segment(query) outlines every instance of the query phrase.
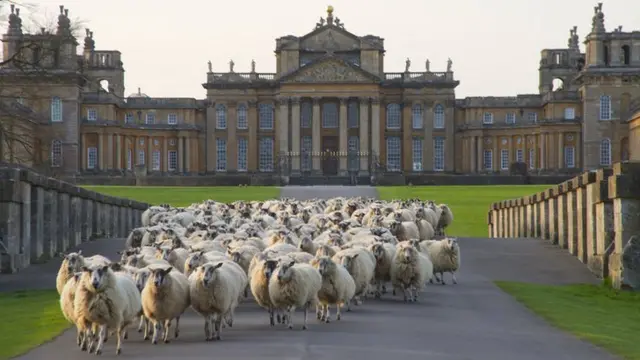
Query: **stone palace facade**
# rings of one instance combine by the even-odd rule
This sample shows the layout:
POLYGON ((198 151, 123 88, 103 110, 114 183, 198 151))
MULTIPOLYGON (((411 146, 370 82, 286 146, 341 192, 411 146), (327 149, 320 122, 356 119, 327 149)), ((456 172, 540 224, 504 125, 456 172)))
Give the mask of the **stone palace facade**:
MULTIPOLYGON (((149 174, 276 174, 293 177, 314 174, 323 176, 368 175, 375 172, 414 174, 431 173, 508 173, 511 163, 526 163, 531 172, 570 172, 605 167, 629 157, 629 128, 633 99, 640 96, 640 32, 623 31, 621 27, 606 32, 601 4, 595 7, 591 30, 583 41, 586 51, 582 53, 576 27, 571 28, 566 48, 542 50, 539 71, 539 92, 508 97, 469 97, 456 100, 455 91, 460 82, 455 78, 451 59, 441 71, 427 61, 418 66, 407 59, 404 71, 384 72, 384 39, 374 35, 361 36, 349 32, 330 7, 311 32, 302 36, 289 35, 276 39, 276 68, 274 73, 257 73, 253 61, 249 72, 239 71, 231 60, 227 72, 216 72, 210 66, 203 85, 207 98, 154 98, 139 91, 125 97, 123 64, 120 52, 96 50, 93 33, 88 29, 81 54, 76 56, 78 43, 71 33, 68 12, 61 7, 56 33, 23 34, 19 12, 12 5, 8 31, 3 37, 5 65, 0 70, 1 92, 38 120, 33 142, 41 149, 32 162, 42 162, 64 174, 110 173, 117 175, 139 168, 149 174), (9 60, 21 46, 32 43, 57 46, 50 57, 40 61, 38 51, 25 52, 43 71, 19 69, 9 60)), ((4 161, 14 160, 19 150, 12 141, 2 141, 1 152, 4 161)))

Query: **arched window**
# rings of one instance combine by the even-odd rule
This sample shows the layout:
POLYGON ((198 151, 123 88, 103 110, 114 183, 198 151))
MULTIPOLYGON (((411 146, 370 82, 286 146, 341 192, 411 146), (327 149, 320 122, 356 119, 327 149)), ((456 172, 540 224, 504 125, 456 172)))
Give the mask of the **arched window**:
POLYGON ((601 140, 600 151, 600 165, 603 166, 610 166, 612 161, 611 156, 611 143, 610 139, 606 138, 601 140))
POLYGON ((386 129, 394 129, 396 130, 401 129, 401 108, 399 104, 395 103, 387 104, 386 121, 386 129))
POLYGON ((412 128, 415 129, 422 129, 423 127, 423 108, 421 104, 414 104, 412 108, 412 128))
POLYGON ((437 129, 443 129, 445 126, 445 110, 443 105, 439 104, 437 104, 434 108, 434 128, 437 129))
POLYGON ((227 110, 225 105, 223 104, 220 104, 216 105, 216 129, 226 129, 227 127, 227 110))
POLYGON ((600 120, 611 120, 611 97, 607 95, 602 95, 600 98, 600 120))
POLYGON ((63 121, 62 110, 62 102, 60 98, 58 97, 53 97, 51 101, 51 112, 50 116, 51 118, 51 122, 61 122, 63 121))
POLYGON ((248 129, 248 127, 247 108, 245 104, 239 104, 237 108, 237 129, 248 129))
POLYGON ((51 143, 51 157, 50 161, 52 167, 60 167, 62 164, 62 142, 59 140, 53 140, 51 143))

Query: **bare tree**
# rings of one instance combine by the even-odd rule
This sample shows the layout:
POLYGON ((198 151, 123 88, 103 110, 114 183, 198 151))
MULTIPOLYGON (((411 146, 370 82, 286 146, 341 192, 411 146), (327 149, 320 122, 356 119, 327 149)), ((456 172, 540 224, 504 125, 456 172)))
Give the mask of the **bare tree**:
POLYGON ((4 56, 0 60, 0 161, 25 165, 55 175, 52 169, 51 143, 55 135, 48 124, 50 119, 50 89, 58 83, 65 80, 64 76, 69 74, 66 70, 77 69, 78 56, 69 52, 69 44, 77 45, 77 36, 82 22, 78 20, 73 21, 68 18, 68 11, 60 7, 60 13, 55 21, 35 5, 15 0, 0 0, 0 11, 10 8, 10 14, 0 21, 1 31, 7 35, 3 39, 4 56), (28 10, 27 14, 21 13, 20 9, 28 10))

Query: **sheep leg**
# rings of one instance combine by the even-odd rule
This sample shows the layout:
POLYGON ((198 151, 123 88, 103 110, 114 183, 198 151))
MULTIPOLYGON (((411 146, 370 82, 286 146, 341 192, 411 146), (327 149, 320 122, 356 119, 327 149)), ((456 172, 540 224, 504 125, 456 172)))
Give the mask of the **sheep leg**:
POLYGON ((144 333, 143 340, 149 340, 150 336, 151 326, 151 320, 150 320, 145 317, 144 320, 144 333))
POLYGON ((208 315, 210 316, 205 316, 204 329, 205 337, 205 341, 209 341, 212 340, 211 331, 211 324, 210 317, 212 316, 208 315))
POLYGON ((457 284, 457 280, 456 276, 454 272, 450 272, 452 276, 452 280, 453 284, 457 284))
POLYGON ((304 315, 303 319, 303 323, 302 330, 306 330, 307 329, 307 325, 308 313, 309 304, 306 304, 303 309, 304 315))
POLYGON ((163 339, 164 343, 170 343, 169 336, 171 325, 171 319, 167 319, 169 320, 165 320, 163 326, 163 339))
POLYGON ((350 299, 346 301, 347 309, 346 311, 349 312, 353 311, 351 309, 351 303, 352 299, 350 299))
POLYGON ((270 307, 268 310, 269 314, 270 326, 275 326, 274 313, 274 309, 270 307))
POLYGON ((442 285, 446 285, 445 279, 444 276, 444 272, 440 272, 439 274, 440 274, 441 283, 442 285))
POLYGON ((336 319, 339 321, 341 318, 341 311, 343 304, 344 303, 339 303, 335 306, 337 306, 336 315, 336 319))
POLYGON ((137 330, 139 333, 143 331, 143 328, 145 324, 145 319, 144 315, 140 315, 139 325, 138 326, 137 330))
POLYGON ((376 280, 376 287, 375 294, 375 298, 381 298, 383 285, 381 280, 376 280))
POLYGON ((95 351, 96 356, 97 355, 101 355, 102 353, 102 349, 104 345, 105 339, 107 335, 108 330, 106 325, 102 325, 101 327, 100 325, 98 341, 95 351))
POLYGON ((318 320, 322 320, 323 318, 323 305, 318 304, 317 306, 316 304, 316 316, 318 320))
POLYGON ((125 328, 124 324, 120 324, 117 326, 116 333, 116 355, 120 355, 122 351, 121 346, 122 338, 126 336, 126 330, 125 330, 123 335, 123 329, 125 328))
POLYGON ((76 342, 79 347, 83 346, 82 345, 83 339, 83 334, 82 330, 78 327, 76 327, 77 334, 76 337, 76 342))
POLYGON ((162 325, 159 321, 155 320, 153 320, 154 329, 152 339, 152 344, 157 344, 160 333, 162 329, 162 325))
POLYGON ((331 305, 327 304, 325 306, 324 304, 325 311, 325 315, 324 313, 325 320, 324 318, 325 323, 330 323, 330 306, 331 305))
POLYGON ((174 334, 174 338, 178 338, 179 336, 180 330, 179 332, 180 317, 179 315, 176 319, 175 329, 174 334))
POLYGON ((221 340, 221 336, 222 324, 224 318, 223 314, 218 314, 216 317, 214 327, 215 336, 215 340, 221 340))
POLYGON ((404 302, 409 302, 410 300, 411 295, 410 292, 410 287, 405 287, 403 290, 404 302))
POLYGON ((234 320, 233 313, 228 313, 225 317, 225 321, 229 328, 232 328, 234 320))
POLYGON ((287 323, 289 329, 293 329, 292 314, 292 312, 293 306, 289 306, 287 309, 286 319, 286 323, 287 323))
POLYGON ((89 330, 85 329, 81 330, 79 330, 81 334, 81 340, 80 347, 81 351, 85 351, 89 349, 90 335, 89 330))
POLYGON ((411 288, 412 294, 412 300, 413 302, 417 302, 418 300, 418 295, 419 291, 418 287, 415 286, 411 288))
POLYGON ((282 324, 284 322, 281 315, 280 310, 281 309, 274 310, 276 311, 276 319, 278 324, 282 324))

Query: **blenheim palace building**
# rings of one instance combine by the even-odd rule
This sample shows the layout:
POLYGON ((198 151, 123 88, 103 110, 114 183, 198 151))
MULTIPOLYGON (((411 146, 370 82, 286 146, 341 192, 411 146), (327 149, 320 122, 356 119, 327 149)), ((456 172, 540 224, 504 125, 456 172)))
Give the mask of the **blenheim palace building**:
MULTIPOLYGON (((352 34, 330 6, 310 32, 302 36, 286 35, 275 40, 276 67, 273 73, 257 73, 253 60, 246 71, 230 61, 227 71, 216 71, 210 67, 203 85, 207 98, 155 98, 139 91, 125 95, 123 62, 119 50, 97 50, 93 32, 87 30, 80 56, 79 42, 72 34, 68 11, 61 6, 57 30, 31 34, 23 32, 19 9, 11 7, 8 30, 3 37, 4 66, 0 70, 0 94, 16 103, 5 104, 0 119, 27 113, 35 120, 29 134, 36 149, 29 165, 40 162, 69 176, 96 173, 124 174, 136 170, 147 174, 214 175, 283 173, 292 177, 310 173, 325 176, 366 175, 375 170, 387 173, 508 173, 512 163, 524 163, 531 173, 562 173, 599 168, 630 157, 629 122, 635 110, 635 98, 640 96, 640 32, 629 32, 619 27, 606 31, 602 3, 595 6, 591 28, 582 41, 585 50, 583 54, 576 26, 570 29, 566 48, 541 50, 538 93, 504 97, 455 97, 455 89, 461 82, 455 77, 453 61, 432 65, 428 60, 413 64, 408 58, 404 69, 388 73, 384 65, 384 39, 378 36, 352 34), (31 44, 41 44, 41 49, 53 49, 48 57, 31 44), (6 109, 21 109, 12 114, 6 109)), ((4 161, 14 161, 22 150, 9 137, 6 128, 1 150, 4 161)))

